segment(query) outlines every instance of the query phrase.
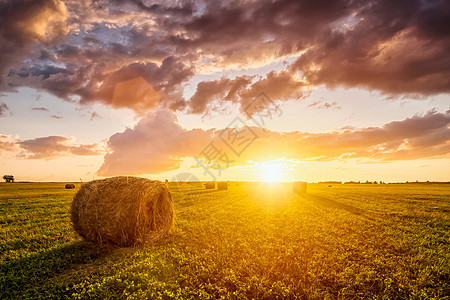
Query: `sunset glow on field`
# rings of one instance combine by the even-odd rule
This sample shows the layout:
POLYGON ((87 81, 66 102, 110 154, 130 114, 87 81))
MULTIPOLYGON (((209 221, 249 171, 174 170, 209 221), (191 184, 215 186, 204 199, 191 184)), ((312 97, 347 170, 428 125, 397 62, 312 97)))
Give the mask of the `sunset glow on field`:
POLYGON ((441 1, 392 3, 388 1, 351 2, 339 1, 278 1, 208 2, 93 1, 86 5, 70 0, 3 1, 0 12, 4 24, 0 32, 0 164, 2 172, 23 181, 77 181, 121 175, 133 175, 164 180, 173 178, 186 171, 200 180, 283 181, 367 180, 400 181, 447 181, 450 162, 448 35, 448 5, 441 1), (234 137, 231 131, 240 128, 234 137))

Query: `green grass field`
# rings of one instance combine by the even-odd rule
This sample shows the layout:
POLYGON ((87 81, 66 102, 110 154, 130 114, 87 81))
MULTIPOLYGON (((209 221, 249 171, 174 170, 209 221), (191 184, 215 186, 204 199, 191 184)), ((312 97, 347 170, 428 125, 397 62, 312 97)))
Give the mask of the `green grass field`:
POLYGON ((198 190, 190 184, 170 184, 176 212, 175 230, 172 234, 155 244, 132 248, 93 245, 82 241, 71 228, 69 211, 72 198, 79 186, 74 190, 65 190, 63 183, 28 183, 0 184, 0 299, 46 298, 105 299, 317 299, 449 299, 450 291, 450 185, 441 184, 346 185, 308 184, 308 193, 302 196, 293 194, 291 184, 233 183, 227 191, 198 190))

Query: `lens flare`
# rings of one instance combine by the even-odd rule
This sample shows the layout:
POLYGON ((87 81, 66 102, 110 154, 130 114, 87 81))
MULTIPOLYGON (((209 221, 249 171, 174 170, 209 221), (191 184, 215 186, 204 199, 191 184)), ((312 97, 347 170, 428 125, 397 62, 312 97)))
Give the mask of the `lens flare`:
POLYGON ((278 163, 267 163, 262 166, 262 176, 261 180, 267 182, 278 182, 282 181, 283 177, 283 168, 282 164, 278 163))

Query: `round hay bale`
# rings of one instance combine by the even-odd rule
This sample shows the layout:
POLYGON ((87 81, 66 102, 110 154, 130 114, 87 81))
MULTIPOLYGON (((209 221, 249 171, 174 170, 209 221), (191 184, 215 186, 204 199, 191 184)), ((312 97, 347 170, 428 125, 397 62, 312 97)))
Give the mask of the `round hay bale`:
POLYGON ((65 189, 74 189, 75 187, 75 185, 73 184, 66 184, 65 187, 65 189))
POLYGON ((298 194, 302 194, 306 193, 307 188, 307 184, 306 182, 298 181, 293 183, 293 192, 298 194))
POLYGON ((219 182, 218 185, 218 190, 227 190, 228 188, 228 183, 226 182, 219 182))
POLYGON ((100 180, 96 180, 83 184, 74 197, 71 209, 71 221, 76 232, 86 240, 99 243, 111 243, 123 246, 129 246, 149 242, 154 242, 169 233, 173 226, 174 213, 171 195, 166 185, 159 181, 154 181, 143 178, 120 176, 100 180))
POLYGON ((205 189, 215 189, 215 183, 213 182, 209 182, 205 183, 205 189))

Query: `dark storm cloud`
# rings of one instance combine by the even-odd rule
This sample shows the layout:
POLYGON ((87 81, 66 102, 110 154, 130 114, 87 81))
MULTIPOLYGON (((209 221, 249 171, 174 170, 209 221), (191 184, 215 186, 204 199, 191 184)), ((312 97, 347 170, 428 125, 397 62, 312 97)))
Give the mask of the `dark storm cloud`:
POLYGON ((195 94, 190 98, 190 107, 192 113, 203 113, 206 111, 208 103, 212 103, 215 101, 229 101, 236 102, 238 99, 240 91, 250 85, 252 81, 252 77, 248 76, 244 76, 242 77, 238 77, 232 80, 228 78, 223 78, 219 80, 211 81, 206 81, 200 82, 197 86, 195 94))
POLYGON ((8 20, 0 31, 0 83, 7 83, 10 87, 29 86, 48 91, 63 99, 81 99, 81 103, 101 102, 116 107, 128 107, 141 114, 157 105, 169 107, 174 110, 188 109, 191 113, 203 113, 216 108, 222 101, 230 101, 242 107, 252 96, 264 91, 276 100, 303 98, 306 87, 318 85, 356 87, 379 91, 390 96, 414 95, 424 96, 450 92, 450 5, 448 1, 428 0, 377 0, 369 1, 331 0, 227 1, 163 1, 150 3, 142 0, 100 1, 83 2, 72 0, 60 1, 54 0, 26 1, 1 1, 0 18, 8 20), (249 79, 244 76, 234 79, 224 78, 210 82, 200 82, 192 99, 183 99, 183 86, 194 74, 229 68, 242 69, 261 66, 287 56, 294 56, 297 60, 283 71, 249 79), (119 83, 128 96, 114 90, 119 83), (288 91, 276 90, 281 83, 288 91))
POLYGON ((4 90, 8 90, 5 84, 5 77, 10 73, 9 68, 20 61, 25 58, 33 57, 32 46, 42 44, 40 45, 50 46, 64 37, 67 32, 67 28, 65 22, 67 16, 67 12, 64 3, 58 0, 40 0, 28 1, 21 0, 17 1, 0 1, 0 18, 2 22, 0 29, 0 88, 4 90))
POLYGON ((450 89, 450 58, 448 54, 450 49, 450 5, 448 1, 411 1, 372 1, 365 7, 356 11, 356 23, 347 31, 330 31, 325 34, 302 56, 298 59, 293 68, 300 71, 308 82, 315 85, 322 84, 332 87, 341 85, 348 87, 361 87, 372 90, 378 90, 384 93, 393 95, 412 94, 426 95, 442 93, 448 93, 450 89), (437 31, 432 32, 431 27, 437 31))
POLYGON ((126 107, 134 109, 137 113, 142 113, 151 108, 155 108, 161 101, 175 105, 184 101, 181 95, 181 91, 177 88, 185 79, 194 73, 191 69, 171 56, 164 59, 160 66, 154 63, 136 63, 128 65, 120 69, 110 73, 93 75, 90 79, 90 85, 81 91, 81 103, 85 103, 93 101, 99 101, 117 108, 122 108, 126 107))
POLYGON ((165 6, 157 3, 147 4, 140 0, 114 0, 111 2, 118 4, 130 4, 134 5, 137 9, 154 13, 160 14, 177 15, 177 14, 182 15, 190 15, 194 12, 192 6, 188 3, 183 3, 183 5, 175 6, 177 5, 171 6, 165 6))
MULTIPOLYGON (((23 68, 17 72, 17 76, 24 78, 31 76, 37 77, 42 76, 42 80, 46 80, 47 79, 52 75, 56 74, 69 75, 73 75, 72 71, 71 71, 67 69, 49 65, 33 65, 33 66, 28 69, 24 68, 23 68)), ((8 76, 12 76, 16 75, 14 71, 13 69, 8 76)))
POLYGON ((286 54, 305 49, 313 42, 314 37, 328 27, 330 23, 334 22, 349 14, 352 10, 347 3, 349 1, 302 1, 282 0, 280 1, 266 1, 220 2, 216 1, 206 2, 203 13, 187 21, 183 26, 190 35, 179 39, 180 42, 198 47, 203 51, 216 55, 220 55, 222 60, 229 63, 248 61, 264 56, 266 51, 275 52, 268 54, 276 56, 286 54))
MULTIPOLYGON (((227 78, 223 78, 219 80, 211 81, 203 81, 198 84, 195 94, 191 97, 189 102, 190 112, 195 113, 206 113, 215 106, 219 106, 228 101, 239 103, 241 111, 244 111, 247 106, 263 91, 267 91, 268 96, 275 101, 286 101, 292 99, 298 99, 303 97, 305 84, 292 73, 286 71, 282 71, 277 73, 273 72, 268 73, 264 78, 257 78, 255 81, 256 76, 246 76, 238 77, 232 80, 227 78)), ((257 112, 253 110, 251 113, 257 112)))

